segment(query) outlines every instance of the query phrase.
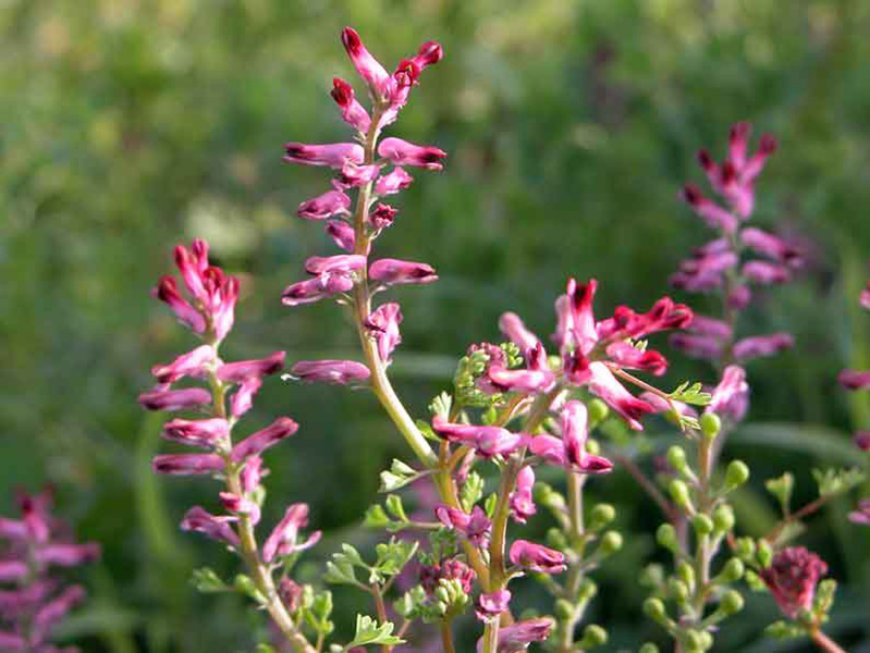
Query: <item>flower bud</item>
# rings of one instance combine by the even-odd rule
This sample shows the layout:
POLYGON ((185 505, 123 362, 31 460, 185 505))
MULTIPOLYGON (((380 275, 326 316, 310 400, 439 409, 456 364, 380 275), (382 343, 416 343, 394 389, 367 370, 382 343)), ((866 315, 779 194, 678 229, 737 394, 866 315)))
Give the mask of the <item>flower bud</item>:
POLYGON ((748 466, 743 462, 739 460, 733 460, 728 465, 726 471, 724 490, 726 492, 732 491, 748 481, 750 474, 748 466))
POLYGON ((604 527, 615 519, 616 513, 615 508, 609 504, 597 504, 591 512, 588 524, 588 528, 591 530, 599 530, 604 527))
POLYGON ((752 538, 748 537, 737 538, 735 550, 736 554, 744 561, 750 560, 754 558, 756 551, 755 543, 752 538))
POLYGON ((692 502, 687 484, 681 480, 677 479, 673 479, 670 483, 668 488, 671 496, 676 505, 685 511, 691 513, 693 510, 692 502))
POLYGON ((730 505, 726 504, 721 504, 713 511, 713 521, 716 532, 723 533, 729 532, 734 528, 735 520, 734 512, 730 505))
POLYGON ((718 610, 725 615, 728 616, 735 614, 743 609, 744 605, 744 600, 740 593, 734 590, 730 590, 724 594, 718 607, 718 610))
POLYGON ((684 560, 682 560, 677 564, 676 571, 679 578, 689 587, 695 586, 695 574, 694 569, 691 564, 684 560))
POLYGON ((554 613, 558 620, 563 621, 567 621, 573 617, 575 610, 574 606, 568 601, 564 599, 558 599, 554 605, 554 613))
POLYGON ((607 404, 602 399, 594 398, 587 403, 589 423, 590 428, 593 428, 602 422, 608 417, 610 410, 607 404))
POLYGON ((608 636, 606 630, 597 624, 590 624, 583 630, 583 636, 578 645, 581 649, 587 649, 606 644, 608 640, 608 636))
POLYGON ((640 653, 659 653, 659 649, 655 644, 649 643, 644 643, 637 652, 640 653))
POLYGON ((668 584, 669 591, 673 599, 678 603, 685 603, 689 596, 689 588, 683 581, 672 578, 668 584))
POLYGON ((603 555, 608 556, 614 554, 622 548, 623 544, 623 539, 620 533, 616 531, 607 531, 602 538, 598 550, 603 555))
POLYGON ((581 604, 587 603, 597 594, 598 588, 593 580, 586 578, 581 585, 577 597, 577 602, 581 604))
POLYGON ((709 535, 714 529, 714 524, 711 518, 704 514, 696 514, 692 520, 692 524, 695 531, 698 535, 709 535))
POLYGON ((766 540, 762 539, 757 542, 757 558, 762 567, 766 568, 770 566, 773 556, 772 548, 766 540))
POLYGON ((738 558, 730 558, 715 580, 721 583, 732 583, 737 581, 743 576, 745 569, 743 562, 738 558))
POLYGON ((656 536, 657 541, 662 547, 667 549, 674 553, 679 552, 679 545, 675 529, 671 524, 665 523, 660 526, 657 531, 656 536))
POLYGON ((663 624, 667 623, 668 617, 664 603, 659 598, 649 598, 644 602, 643 607, 644 613, 650 618, 658 623, 663 624))
POLYGON ((667 458, 668 462, 673 469, 679 473, 684 474, 687 468, 686 454, 683 448, 675 444, 674 446, 670 447, 667 454, 667 458))
POLYGON ((563 549, 567 548, 568 544, 567 540, 563 532, 556 528, 552 528, 547 531, 546 538, 547 544, 552 547, 558 549, 563 549))
POLYGON ((699 420, 702 433, 705 437, 711 440, 715 438, 719 434, 722 425, 720 417, 716 413, 710 412, 705 412, 699 420))

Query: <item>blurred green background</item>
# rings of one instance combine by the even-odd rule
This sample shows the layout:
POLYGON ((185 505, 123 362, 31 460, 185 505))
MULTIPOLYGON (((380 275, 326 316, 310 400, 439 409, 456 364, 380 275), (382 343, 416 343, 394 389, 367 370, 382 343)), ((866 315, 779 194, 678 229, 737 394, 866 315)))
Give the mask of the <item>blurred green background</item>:
MULTIPOLYGON (((443 42, 447 58, 427 73, 391 134, 447 149, 450 163, 441 175, 416 172, 417 183, 400 197, 397 225, 378 242, 380 253, 431 262, 442 276, 439 284, 396 291, 406 314, 394 376, 404 397, 418 412, 449 382, 453 362, 470 342, 495 338, 499 312, 513 308, 544 335, 552 329, 552 301, 569 274, 600 279, 599 313, 623 303, 644 308, 664 292, 678 260, 709 235, 675 196, 684 180, 702 181, 693 154, 706 144, 720 156, 730 123, 744 118, 777 135, 781 146, 759 183, 758 225, 794 233, 813 245, 812 265, 796 285, 763 294, 743 325, 747 334, 789 329, 798 337, 794 352, 751 364, 752 416, 725 452, 751 461, 756 482, 738 506, 747 532, 761 534, 775 516, 760 480, 791 469, 799 481, 798 502, 813 498, 812 467, 855 463, 849 433, 870 424, 868 395, 848 397, 834 382, 840 367, 870 367, 870 323, 856 303, 870 250, 870 4, 864 0, 417 0, 412 2, 307 0, 8 0, 0 5, 2 101, 0 208, 0 485, 4 515, 12 508, 7 488, 55 483, 63 513, 83 537, 104 543, 105 560, 83 574, 93 598, 68 624, 67 635, 90 651, 147 652, 252 651, 251 627, 262 622, 233 597, 197 596, 189 585, 190 569, 204 562, 229 571, 228 556, 211 544, 177 532, 175 524, 193 501, 213 508, 215 488, 209 482, 153 478, 148 465, 158 443, 160 417, 144 415, 134 399, 149 383, 148 368, 190 347, 191 339, 148 294, 156 278, 170 269, 172 244, 196 236, 209 238, 220 264, 244 276, 244 293, 227 357, 257 356, 283 347, 291 358, 355 356, 355 337, 339 310, 328 303, 290 310, 277 301, 283 285, 300 277, 306 255, 335 251, 318 227, 294 218, 297 203, 327 189, 327 172, 282 165, 282 142, 345 140, 348 134, 328 96, 333 73, 356 81, 338 39, 340 27, 351 23, 388 67, 428 38, 443 42)), ((312 560, 332 552, 341 538, 362 539, 357 524, 375 493, 379 468, 405 448, 369 395, 344 389, 288 386, 274 380, 261 392, 252 423, 287 412, 304 426, 293 441, 270 454, 270 521, 288 501, 306 500, 327 536, 312 560)), ((594 493, 618 505, 628 547, 599 573, 603 585, 591 617, 610 626, 613 651, 661 634, 641 617, 637 567, 653 553, 654 508, 622 472, 594 483, 594 493)), ((842 586, 831 632, 852 651, 869 650, 870 533, 843 521, 850 502, 840 501, 815 519, 803 542, 825 555, 842 586)), ((759 635, 776 614, 769 597, 759 597, 722 637, 720 651, 800 651, 801 643, 776 644, 759 635)), ((674 356, 673 383, 689 377, 714 381, 710 368, 674 356)), ((703 309, 700 297, 680 297, 703 309)))

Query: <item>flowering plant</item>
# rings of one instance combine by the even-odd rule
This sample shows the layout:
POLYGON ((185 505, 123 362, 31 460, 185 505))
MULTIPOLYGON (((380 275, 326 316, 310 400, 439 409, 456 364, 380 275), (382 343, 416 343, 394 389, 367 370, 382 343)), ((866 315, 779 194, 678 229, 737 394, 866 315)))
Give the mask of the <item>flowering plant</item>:
MULTIPOLYGON (((433 284, 439 276, 429 263, 374 256, 376 242, 399 222, 398 209, 387 201, 415 181, 407 169, 442 171, 446 152, 382 133, 396 121, 425 69, 442 60, 442 46, 428 41, 390 73, 371 55, 354 29, 344 28, 341 40, 368 93, 370 108, 363 107, 350 83, 336 77, 331 94, 356 140, 327 144, 286 143, 284 161, 335 170, 330 189, 298 205, 299 218, 320 223, 342 253, 309 257, 303 266, 308 277, 285 288, 281 301, 290 308, 328 299, 346 308, 360 339, 361 360, 309 360, 292 363, 285 380, 363 387, 371 391, 411 450, 414 461, 395 460, 380 475, 385 500, 367 511, 365 525, 391 534, 370 553, 345 543, 326 566, 323 581, 364 591, 372 599, 374 615, 359 614, 351 640, 333 644, 332 593, 321 586, 298 583, 293 574, 297 560, 320 540, 320 531, 309 529, 309 506, 293 502, 263 538, 259 530, 265 497, 265 451, 298 432, 297 422, 285 416, 240 438, 237 433, 265 379, 284 369, 284 351, 256 360, 224 361, 219 348, 232 329, 240 282, 210 262, 208 245, 199 239, 174 251, 182 285, 170 276, 162 278, 155 291, 201 344, 152 371, 157 385, 139 397, 145 409, 190 413, 165 422, 164 439, 199 451, 159 454, 152 463, 156 473, 215 478, 220 484, 214 508, 192 507, 181 525, 217 541, 238 557, 245 570, 229 582, 207 568, 197 572, 196 583, 203 591, 239 591, 268 613, 280 636, 275 646, 301 652, 348 651, 374 646, 387 653, 434 627, 444 652, 454 651, 454 621, 472 612, 481 626, 476 648, 484 653, 515 653, 537 642, 557 653, 588 650, 607 643, 607 630, 586 618, 597 589, 591 574, 623 546, 612 505, 590 501, 584 490, 622 464, 662 509, 664 520, 656 539, 674 557, 671 571, 656 563, 644 575, 652 594, 644 609, 685 653, 710 650, 722 622, 742 609, 738 580, 770 592, 788 620, 772 627, 776 635, 808 634, 824 651, 841 651, 821 630, 834 596, 824 562, 802 547, 788 546, 798 521, 863 480, 858 469, 819 472, 820 499, 792 513, 789 503, 793 481, 787 474, 767 484, 783 507, 783 523, 760 540, 739 536, 729 496, 749 479, 748 465, 738 459, 719 465, 725 438, 748 410, 749 388, 743 363, 794 345, 789 334, 737 337, 740 315, 752 299, 752 286, 789 282, 802 265, 800 249, 778 236, 744 224, 753 212, 755 182, 776 142, 764 135, 756 154, 748 156, 749 126, 739 123, 732 131, 727 159, 719 165, 704 151, 698 159, 725 207, 687 185, 682 197, 718 234, 684 263, 672 281, 678 289, 721 294, 722 316, 698 316, 687 305, 663 296, 644 312, 621 306, 602 318, 594 310, 597 280, 570 280, 555 301, 555 328, 548 344, 511 312, 498 321, 503 341, 473 343, 458 362, 451 388, 432 399, 427 417, 412 417, 392 385, 388 370, 401 340, 402 309, 398 303, 379 299, 397 286, 433 284), (675 348, 714 361, 719 378, 712 388, 688 381, 663 388, 640 377, 664 377, 669 362, 649 341, 667 331, 675 348), (683 440, 670 448, 662 474, 651 480, 631 451, 649 419, 670 420, 683 440), (515 600, 517 580, 523 576, 538 582, 552 599, 529 612, 515 600), (428 485, 438 497, 426 512, 407 512, 402 489, 428 485), (544 542, 530 537, 527 522, 540 511, 553 521, 544 542), (748 251, 762 258, 742 261, 748 251)), ((864 373, 844 373, 843 384, 866 389, 864 373)), ((867 523, 866 501, 861 503, 852 521, 867 523)))

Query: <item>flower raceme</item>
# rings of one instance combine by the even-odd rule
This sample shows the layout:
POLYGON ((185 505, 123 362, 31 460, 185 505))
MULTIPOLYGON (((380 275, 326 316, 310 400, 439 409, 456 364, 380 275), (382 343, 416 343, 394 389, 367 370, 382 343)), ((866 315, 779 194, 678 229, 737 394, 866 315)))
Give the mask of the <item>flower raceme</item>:
POLYGON ((790 547, 780 551, 774 556, 770 566, 761 571, 760 576, 767 586, 783 614, 792 619, 797 617, 800 611, 811 609, 817 585, 822 576, 827 572, 827 565, 820 557, 803 547, 790 547))

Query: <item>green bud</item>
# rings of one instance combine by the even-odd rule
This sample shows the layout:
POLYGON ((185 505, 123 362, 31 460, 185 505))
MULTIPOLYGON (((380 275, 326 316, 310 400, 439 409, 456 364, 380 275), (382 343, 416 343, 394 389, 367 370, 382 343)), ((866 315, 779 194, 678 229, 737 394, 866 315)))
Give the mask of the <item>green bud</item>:
POLYGON ((554 613, 558 620, 563 621, 567 621, 573 617, 575 608, 570 602, 564 599, 558 599, 554 605, 554 613))
POLYGON ((782 508, 783 512, 788 512, 794 485, 794 477, 791 473, 787 472, 777 478, 766 480, 765 485, 766 489, 778 500, 782 508))
POLYGON ((766 591, 766 584, 752 569, 746 569, 744 573, 744 579, 747 585, 752 591, 757 592, 766 591))
POLYGON ((699 652, 703 651, 703 640, 700 633, 697 631, 691 630, 687 632, 686 631, 685 640, 687 651, 694 652, 699 652))
POLYGON ((700 639, 703 651, 712 648, 714 642, 711 634, 707 631, 700 631, 700 639))
POLYGON ((581 604, 587 603, 597 594, 598 588, 594 581, 586 577, 582 583, 578 592, 577 598, 577 602, 581 604))
POLYGON ((234 580, 234 586, 237 591, 246 595, 256 602, 263 604, 267 602, 265 597, 256 586, 255 582, 249 576, 242 574, 238 574, 234 580))
POLYGON ((742 537, 737 539, 735 549, 738 556, 745 561, 750 561, 754 559, 756 550, 756 546, 754 540, 749 537, 742 537))
POLYGON ((551 528, 547 531, 546 538, 547 542, 550 547, 561 550, 567 548, 568 544, 565 534, 557 528, 551 528))
POLYGON ((678 472, 683 473, 687 468, 686 454, 682 447, 674 445, 668 449, 667 458, 668 462, 671 467, 678 472))
POLYGON ((588 438, 585 444, 585 448, 588 453, 594 455, 600 454, 601 450, 600 446, 597 440, 592 438, 588 438))
POLYGON ((749 478, 750 474, 748 466, 743 462, 739 460, 732 460, 728 465, 726 470, 724 491, 729 492, 743 485, 749 478))
POLYGON ((721 504, 713 511, 713 521, 716 532, 725 533, 730 531, 733 529, 735 522, 735 518, 733 510, 728 504, 721 504))
POLYGON ((608 640, 608 636, 605 629, 595 624, 590 624, 584 629, 582 638, 578 646, 583 649, 587 649, 606 644, 608 640))
POLYGON ((713 520, 705 514, 696 514, 692 520, 693 528, 698 535, 707 535, 713 532, 714 528, 713 520))
POLYGON ((695 585, 695 572, 691 564, 684 560, 681 560, 676 567, 677 576, 690 588, 695 585))
POLYGON ((602 422, 608 417, 610 410, 606 403, 600 399, 594 398, 587 403, 587 407, 590 426, 593 428, 602 422))
POLYGON ((702 415, 699 420, 702 433, 705 437, 712 440, 718 435, 722 428, 721 420, 717 414, 711 412, 707 412, 702 415))
POLYGON ((655 644, 647 642, 642 645, 638 651, 638 653, 660 653, 658 648, 655 644))
POLYGON ((688 486, 684 481, 677 479, 673 479, 670 483, 668 488, 671 496, 677 506, 688 512, 693 508, 688 486))
POLYGON ((588 524, 589 529, 594 530, 599 530, 614 520, 616 515, 616 510, 611 504, 597 504, 591 512, 588 524))
POLYGON ((740 593, 734 590, 730 590, 723 595, 718 608, 719 611, 727 616, 735 614, 743 609, 744 605, 744 600, 740 593))
POLYGON ((688 586, 683 581, 673 578, 668 582, 668 588, 671 595, 674 600, 679 603, 684 603, 688 598, 690 592, 688 586))
POLYGON ((762 539, 757 541, 757 557, 761 566, 765 568, 770 566, 773 555, 772 547, 766 540, 762 539))
POLYGON ((602 538, 598 550, 603 555, 611 555, 621 549, 623 544, 623 539, 620 533, 616 531, 607 531, 602 538))
POLYGON ((673 526, 668 523, 664 523, 657 529, 656 536, 657 542, 663 547, 675 553, 679 551, 679 545, 676 532, 673 526))
POLYGON ((652 563, 646 566, 642 571, 638 582, 644 587, 653 588, 660 586, 664 581, 664 570, 661 564, 652 563))
POLYGON ((648 598, 643 605, 643 609, 646 615, 654 621, 661 624, 666 622, 668 618, 664 603, 659 598, 648 598))
POLYGON ((538 482, 534 484, 533 493, 534 498, 537 503, 550 509, 560 510, 566 505, 564 497, 558 492, 552 488, 549 484, 542 482, 538 482))
POLYGON ((451 598, 449 594, 448 590, 444 585, 439 584, 434 591, 434 596, 440 601, 446 604, 451 602, 451 598))
POLYGON ((742 561, 738 558, 731 558, 724 566, 718 576, 717 582, 728 583, 732 583, 737 581, 742 578, 745 570, 745 567, 742 561))

